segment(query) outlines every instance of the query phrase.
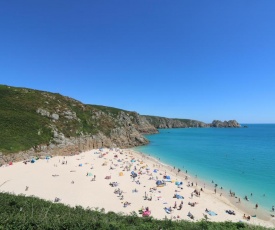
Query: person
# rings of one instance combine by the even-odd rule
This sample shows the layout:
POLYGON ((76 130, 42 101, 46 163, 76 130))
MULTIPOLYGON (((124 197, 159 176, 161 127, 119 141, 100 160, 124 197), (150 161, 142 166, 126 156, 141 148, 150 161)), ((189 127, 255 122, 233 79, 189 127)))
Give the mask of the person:
POLYGON ((274 213, 274 206, 272 206, 272 210, 274 213))
POLYGON ((257 209, 258 208, 258 204, 256 202, 255 208, 257 209))

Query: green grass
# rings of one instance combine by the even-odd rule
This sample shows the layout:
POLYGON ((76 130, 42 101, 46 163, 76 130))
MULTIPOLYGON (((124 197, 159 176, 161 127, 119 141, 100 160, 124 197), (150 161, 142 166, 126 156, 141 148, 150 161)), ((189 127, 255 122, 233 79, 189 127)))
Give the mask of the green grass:
POLYGON ((92 107, 104 112, 107 113, 114 115, 120 115, 118 114, 122 112, 122 111, 126 113, 131 113, 131 112, 124 110, 112 107, 103 106, 99 105, 91 105, 92 107))
POLYGON ((30 230, 49 229, 47 230, 70 229, 85 230, 89 229, 132 230, 148 230, 170 229, 205 230, 232 230, 243 229, 254 230, 258 229, 260 230, 266 228, 254 226, 249 226, 243 223, 237 223, 227 222, 219 223, 202 220, 198 222, 180 221, 172 221, 168 219, 164 220, 158 220, 151 218, 143 218, 138 216, 135 212, 130 215, 126 216, 112 212, 105 213, 104 210, 94 209, 95 208, 85 209, 79 206, 73 208, 60 204, 54 203, 33 197, 26 197, 21 195, 17 196, 5 193, 0 193, 0 230, 30 230))
POLYGON ((7 87, 1 86, 0 91, 0 118, 1 116, 0 125, 0 152, 8 153, 17 152, 21 150, 25 150, 29 149, 34 146, 41 144, 45 144, 49 142, 52 135, 50 130, 48 126, 50 121, 49 119, 38 115, 35 111, 34 106, 30 102, 29 98, 33 98, 32 99, 36 105, 38 101, 35 94, 27 95, 18 91, 11 90, 7 87))

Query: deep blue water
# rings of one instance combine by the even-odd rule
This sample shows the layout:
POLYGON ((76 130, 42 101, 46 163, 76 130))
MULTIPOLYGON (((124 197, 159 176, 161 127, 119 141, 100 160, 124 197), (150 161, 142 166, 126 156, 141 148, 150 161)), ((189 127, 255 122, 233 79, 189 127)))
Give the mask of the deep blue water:
POLYGON ((139 151, 161 159, 161 161, 170 165, 184 170, 188 170, 188 173, 210 183, 212 180, 220 186, 228 190, 236 191, 237 195, 243 197, 247 194, 252 202, 257 203, 268 210, 270 210, 272 205, 275 205, 275 124, 252 124, 245 128, 196 128, 174 129, 161 129, 159 134, 145 136, 151 141, 149 145, 136 148, 139 151), (253 193, 252 197, 249 195, 253 193))

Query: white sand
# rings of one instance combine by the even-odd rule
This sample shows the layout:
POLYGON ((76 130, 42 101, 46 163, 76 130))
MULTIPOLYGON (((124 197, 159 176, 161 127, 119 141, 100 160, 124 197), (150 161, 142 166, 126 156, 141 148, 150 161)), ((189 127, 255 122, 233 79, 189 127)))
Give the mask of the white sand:
MULTIPOLYGON (((194 183, 193 187, 188 187, 188 182, 191 183, 190 178, 186 180, 172 172, 170 167, 161 165, 153 159, 144 156, 131 150, 115 150, 103 149, 102 151, 96 150, 89 151, 78 155, 62 157, 54 157, 48 160, 44 159, 40 159, 34 163, 27 163, 19 162, 9 166, 4 166, 0 167, 0 191, 20 194, 31 195, 53 201, 57 197, 62 200, 59 202, 72 206, 80 205, 86 208, 103 208, 107 211, 122 212, 129 215, 132 211, 138 212, 142 207, 149 207, 152 216, 159 219, 168 218, 195 221, 202 219, 206 214, 210 221, 231 221, 236 222, 243 221, 247 223, 269 227, 275 227, 274 218, 269 218, 264 220, 257 217, 251 217, 250 221, 243 219, 244 212, 230 202, 227 198, 227 194, 220 195, 206 189, 201 193, 200 197, 195 196, 191 197, 191 193, 196 189, 200 190, 200 186, 194 183), (170 175, 173 182, 167 182, 165 187, 156 187, 156 177, 162 180, 166 170, 166 175, 170 175), (173 207, 176 200, 177 208, 182 200, 184 202, 181 210, 174 209, 170 215, 165 212, 164 207, 173 207), (142 172, 134 181, 131 176, 131 171, 142 172), (123 191, 123 199, 113 192, 119 188, 123 191), (205 211, 206 208, 218 214, 215 216, 210 216, 205 211), (172 197, 176 193, 182 195, 185 199, 177 199, 172 197), (180 189, 175 185, 175 181, 179 181, 184 182, 180 189), (236 215, 229 215, 225 211, 230 209, 235 211, 236 215), (118 182, 118 187, 110 187, 109 182, 118 182), (187 215, 189 211, 194 215, 195 219, 191 220, 187 215), (196 207, 191 207, 187 202, 197 202, 196 207), (152 201, 144 200, 145 192, 149 198, 152 197, 152 201), (123 207, 126 201, 131 203, 128 207, 123 207), (131 166, 130 171, 124 170, 127 165, 131 166), (157 173, 152 172, 155 169, 160 169, 157 173), (124 176, 119 176, 119 172, 123 172, 124 176), (111 179, 105 179, 106 176, 111 176, 111 179), (157 188, 151 192, 150 188, 157 188), (92 180, 96 174, 95 182, 92 180), (150 176, 155 179, 149 180, 150 176), (132 192, 136 189, 139 192, 132 192), (133 170, 135 166, 138 170, 133 170), (91 176, 86 175, 91 172, 91 176), (130 161, 134 158, 135 162, 130 161), (135 183, 139 180, 140 184, 135 183), (99 156, 104 153, 103 157, 99 156), (106 166, 102 165, 106 162, 106 166), (114 169, 110 169, 111 165, 114 169)), ((245 213, 250 215, 254 213, 245 213)))

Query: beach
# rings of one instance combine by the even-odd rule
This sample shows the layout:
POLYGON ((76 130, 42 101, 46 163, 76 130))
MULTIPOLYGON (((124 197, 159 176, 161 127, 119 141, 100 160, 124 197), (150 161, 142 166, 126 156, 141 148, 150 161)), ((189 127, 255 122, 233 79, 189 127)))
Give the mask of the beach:
POLYGON ((250 224, 274 228, 275 224, 275 219, 261 214, 260 210, 245 206, 237 203, 239 199, 230 197, 228 193, 220 188, 211 187, 203 182, 189 176, 186 172, 182 172, 175 168, 163 164, 156 159, 130 149, 105 149, 97 149, 69 156, 57 156, 25 162, 18 162, 0 167, 0 191, 29 196, 34 196, 55 202, 63 203, 73 207, 79 205, 85 207, 103 209, 107 212, 111 211, 127 214, 134 212, 152 216, 158 219, 165 219, 197 221, 204 219, 220 222, 227 221, 237 222, 241 221, 250 224), (243 218, 244 214, 250 218, 243 218))

